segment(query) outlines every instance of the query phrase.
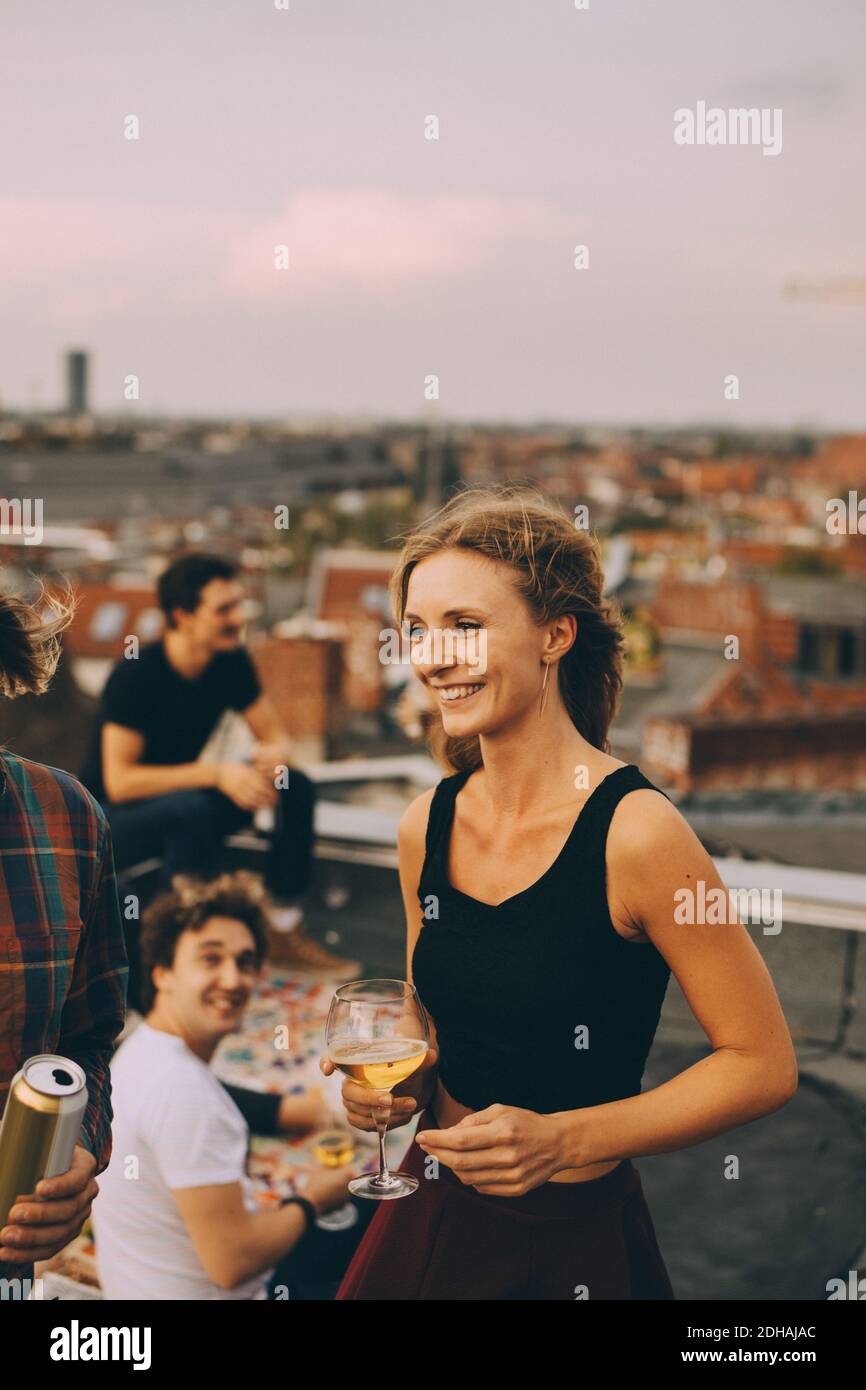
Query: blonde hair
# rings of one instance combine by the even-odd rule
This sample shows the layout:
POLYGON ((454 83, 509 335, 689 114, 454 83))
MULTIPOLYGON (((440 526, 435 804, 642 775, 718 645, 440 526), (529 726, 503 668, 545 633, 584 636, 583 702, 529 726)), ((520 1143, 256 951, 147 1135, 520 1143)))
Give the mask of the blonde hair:
MULTIPOLYGON (((620 606, 604 597, 604 581, 599 544, 591 534, 577 529, 567 514, 537 491, 514 485, 469 488, 454 497, 406 537, 391 583, 391 599, 398 623, 404 619, 410 575, 421 561, 446 548, 464 549, 508 565, 517 591, 527 601, 539 624, 573 613, 577 621, 577 639, 556 667, 560 697, 575 728, 593 746, 609 752, 608 732, 617 708, 622 685, 624 639, 620 606)), ((456 739, 445 734, 439 710, 431 711, 425 722, 432 755, 452 771, 472 770, 482 765, 479 737, 456 739)))
POLYGON ((59 634, 68 627, 74 616, 76 601, 73 589, 68 583, 63 591, 46 595, 46 586, 42 581, 39 604, 45 599, 45 608, 11 594, 0 594, 0 694, 8 698, 26 694, 44 694, 55 672, 61 653, 59 634))

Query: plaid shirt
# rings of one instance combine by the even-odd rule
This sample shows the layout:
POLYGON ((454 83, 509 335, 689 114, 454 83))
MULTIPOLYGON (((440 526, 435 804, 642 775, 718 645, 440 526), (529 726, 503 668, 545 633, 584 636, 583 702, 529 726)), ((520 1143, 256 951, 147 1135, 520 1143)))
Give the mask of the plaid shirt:
POLYGON ((110 831, 103 809, 72 774, 1 750, 0 755, 0 1108, 4 1108, 13 1076, 25 1060, 38 1053, 59 1053, 77 1062, 85 1071, 89 1097, 79 1140, 97 1159, 96 1174, 107 1168, 111 1153, 110 1059, 125 1019, 128 960, 116 886, 110 831))

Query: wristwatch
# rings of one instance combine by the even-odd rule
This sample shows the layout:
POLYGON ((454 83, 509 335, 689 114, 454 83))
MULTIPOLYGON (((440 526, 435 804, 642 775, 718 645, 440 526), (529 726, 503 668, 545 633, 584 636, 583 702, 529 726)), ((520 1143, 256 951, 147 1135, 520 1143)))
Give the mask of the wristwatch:
POLYGON ((317 1212, 312 1202, 302 1196, 292 1195, 282 1200, 280 1203, 281 1208, 291 1204, 297 1204, 301 1206, 305 1213, 307 1218, 307 1229, 314 1225, 317 1219, 317 1212))

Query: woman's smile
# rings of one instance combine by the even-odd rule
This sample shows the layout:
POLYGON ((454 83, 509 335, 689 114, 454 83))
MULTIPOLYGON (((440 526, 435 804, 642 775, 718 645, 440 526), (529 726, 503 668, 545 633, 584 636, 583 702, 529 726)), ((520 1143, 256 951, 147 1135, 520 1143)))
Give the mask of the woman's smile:
POLYGON ((450 706, 461 705, 471 699, 483 689, 483 683, 467 683, 435 687, 441 704, 450 706))

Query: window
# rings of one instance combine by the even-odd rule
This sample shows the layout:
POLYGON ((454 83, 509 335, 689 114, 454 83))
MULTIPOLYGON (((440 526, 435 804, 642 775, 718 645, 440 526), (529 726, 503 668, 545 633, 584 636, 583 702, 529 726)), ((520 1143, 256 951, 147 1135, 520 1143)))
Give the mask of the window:
POLYGON ((826 679, 854 677, 863 673, 866 644, 855 629, 803 624, 800 629, 797 668, 802 672, 826 679))
POLYGON ((128 605, 122 601, 113 600, 104 602, 98 606, 93 615, 89 627, 89 635, 96 640, 107 642, 111 641, 122 633, 124 620, 128 613, 128 605))

